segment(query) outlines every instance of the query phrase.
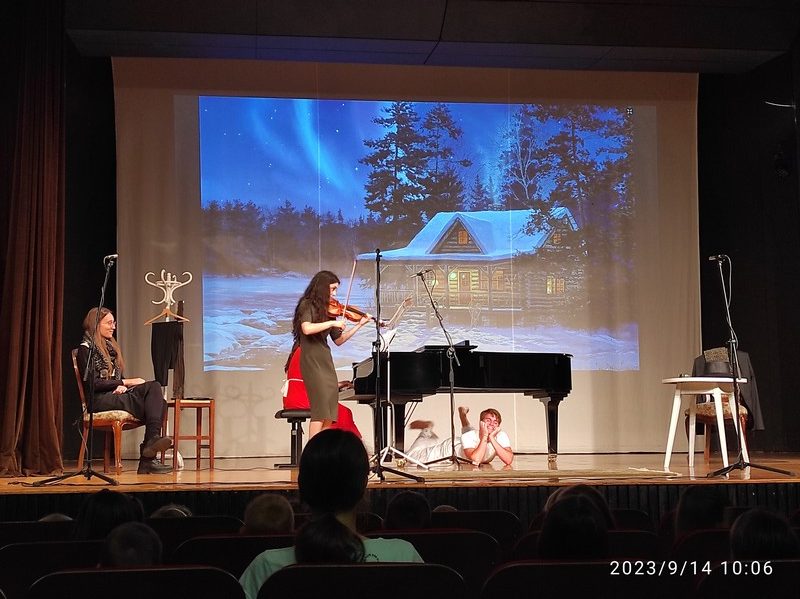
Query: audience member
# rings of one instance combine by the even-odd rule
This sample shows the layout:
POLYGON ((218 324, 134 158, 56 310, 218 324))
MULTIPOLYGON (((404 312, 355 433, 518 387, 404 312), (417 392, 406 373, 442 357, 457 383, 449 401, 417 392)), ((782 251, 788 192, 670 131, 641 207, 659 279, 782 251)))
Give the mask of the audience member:
POLYGON ((173 503, 169 503, 158 508, 151 513, 150 518, 175 518, 192 517, 193 514, 191 509, 184 505, 173 503))
POLYGON ((688 487, 683 491, 679 499, 675 515, 675 540, 677 541, 683 536, 696 530, 722 528, 724 521, 724 511, 729 502, 724 492, 715 485, 701 485, 697 484, 688 487))
POLYGON ((388 503, 384 523, 384 529, 390 530, 417 529, 429 528, 431 523, 431 509, 428 500, 420 493, 412 491, 402 491, 394 496, 388 503))
POLYGON ((454 512, 459 511, 457 510, 459 509, 454 506, 447 504, 441 504, 433 508, 432 512, 454 512))
POLYGON ((58 512, 53 512, 42 517, 37 521, 42 522, 60 522, 73 521, 73 518, 65 514, 58 512))
POLYGON ((106 538, 101 553, 100 567, 121 568, 144 567, 162 564, 162 544, 160 538, 154 530, 142 522, 126 522, 113 529, 106 538))
POLYGON ((369 462, 363 443, 353 433, 337 429, 324 429, 309 440, 301 456, 298 479, 300 498, 312 509, 312 518, 297 532, 295 547, 268 550, 257 556, 244 572, 240 580, 248 599, 255 599, 263 583, 278 569, 296 563, 355 563, 367 561, 386 562, 423 562, 422 558, 409 542, 399 539, 365 538, 356 533, 356 509, 365 492, 369 473, 369 462))
POLYGON ((576 484, 559 488, 548 497, 543 510, 545 512, 558 501, 566 497, 582 495, 591 501, 603 516, 607 529, 611 530, 616 528, 616 524, 607 501, 603 495, 594 487, 584 484, 576 484))
POLYGON ((140 522, 144 519, 142 505, 138 500, 128 495, 108 489, 103 489, 88 496, 82 504, 77 519, 75 538, 79 540, 102 540, 118 525, 128 522, 140 522))
POLYGON ((241 530, 242 534, 260 535, 277 534, 288 534, 293 532, 294 526, 294 511, 288 500, 282 495, 274 493, 264 493, 252 499, 248 504, 244 513, 244 523, 241 530))
POLYGON ((754 508, 738 516, 730 531, 731 557, 735 560, 754 560, 795 559, 800 557, 800 541, 785 517, 762 508, 754 508))
POLYGON ((602 559, 608 557, 608 524, 605 516, 592 499, 583 494, 578 493, 561 497, 548 508, 539 534, 538 547, 539 557, 543 559, 573 559, 577 560, 602 559))

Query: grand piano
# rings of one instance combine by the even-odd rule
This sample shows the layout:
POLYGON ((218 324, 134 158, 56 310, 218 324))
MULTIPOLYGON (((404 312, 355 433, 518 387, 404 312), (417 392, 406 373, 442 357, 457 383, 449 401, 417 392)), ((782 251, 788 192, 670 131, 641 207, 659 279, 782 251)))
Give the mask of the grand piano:
MULTIPOLYGON (((558 405, 571 392, 571 355, 560 353, 490 352, 474 351, 477 346, 464 341, 454 345, 459 364, 454 363, 454 393, 518 392, 540 400, 545 407, 548 455, 551 460, 556 459, 558 444, 558 405)), ((422 400, 425 396, 450 392, 448 346, 425 346, 413 351, 380 352, 381 401, 389 400, 393 407, 394 444, 398 450, 404 451, 405 405, 409 402, 422 400)), ((375 391, 376 370, 373 356, 353 366, 353 389, 340 397, 375 407, 375 391)), ((385 433, 381 445, 386 446, 385 433)))

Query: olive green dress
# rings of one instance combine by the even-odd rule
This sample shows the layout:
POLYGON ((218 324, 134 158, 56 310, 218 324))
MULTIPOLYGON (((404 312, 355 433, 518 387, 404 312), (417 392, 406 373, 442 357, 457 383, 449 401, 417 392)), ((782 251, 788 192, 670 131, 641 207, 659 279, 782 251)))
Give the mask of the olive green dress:
MULTIPOLYGON (((312 420, 323 420, 336 421, 338 412, 338 380, 330 348, 327 341, 329 335, 336 340, 342 333, 340 328, 332 328, 319 334, 310 336, 300 333, 300 369, 309 400, 312 420)), ((312 314, 311 305, 307 300, 303 300, 299 308, 300 322, 312 322, 312 314)))

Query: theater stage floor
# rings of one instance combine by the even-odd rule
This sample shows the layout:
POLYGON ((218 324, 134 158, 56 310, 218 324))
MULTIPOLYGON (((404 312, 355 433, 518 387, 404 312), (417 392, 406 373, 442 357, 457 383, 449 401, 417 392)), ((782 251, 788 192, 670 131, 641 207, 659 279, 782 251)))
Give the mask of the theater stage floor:
MULTIPOLYGON (((663 454, 563 454, 558 457, 557 467, 549 469, 547 455, 517 455, 512 469, 504 469, 491 465, 475 469, 471 466, 440 465, 427 472, 414 467, 404 469, 423 478, 421 483, 387 472, 384 481, 372 476, 363 506, 366 511, 383 514, 390 499, 401 490, 412 489, 424 494, 432 506, 447 504, 463 509, 499 509, 513 512, 524 522, 529 522, 539 513, 550 494, 558 487, 581 482, 597 486, 613 508, 637 509, 648 513, 655 524, 676 506, 681 493, 686 487, 695 484, 719 485, 733 506, 763 506, 791 515, 800 509, 800 454, 752 454, 753 463, 791 471, 789 476, 755 468, 734 471, 726 477, 707 478, 707 474, 722 466, 717 454, 707 466, 701 454, 697 454, 694 472, 689 471, 686 453, 673 455, 670 472, 663 472, 663 454)), ((146 514, 169 502, 189 506, 196 515, 226 514, 241 517, 248 502, 259 493, 276 491, 300 507, 296 481, 297 470, 276 469, 274 464, 287 461, 285 457, 216 459, 214 471, 209 470, 207 459, 197 471, 194 459, 187 459, 184 471, 162 475, 136 475, 136 461, 126 461, 121 475, 113 478, 120 484, 112 486, 98 478, 86 479, 82 474, 48 486, 32 486, 46 477, 0 478, 0 520, 33 520, 52 512, 61 512, 75 516, 87 495, 103 488, 111 488, 133 494, 141 501, 146 514)), ((92 465, 102 471, 101 460, 92 465)))
MULTIPOLYGON (((689 469, 686 454, 675 454, 670 465, 671 472, 663 472, 663 454, 559 454, 556 466, 548 468, 547 455, 517 455, 511 468, 502 468, 495 463, 477 468, 467 464, 457 468, 449 464, 437 465, 427 471, 414 466, 399 469, 423 478, 425 482, 418 482, 386 472, 383 483, 377 476, 371 476, 369 488, 488 487, 551 487, 582 482, 597 485, 683 485, 699 483, 710 484, 800 484, 800 454, 752 454, 751 461, 755 464, 791 471, 792 475, 784 475, 753 467, 743 470, 735 470, 725 477, 707 478, 709 473, 723 466, 718 455, 713 456, 710 464, 705 463, 702 454, 697 454, 693 471, 689 469)), ((209 470, 208 461, 204 459, 200 470, 195 470, 195 459, 187 458, 184 470, 164 475, 136 475, 136 461, 124 461, 122 475, 113 477, 120 483, 115 489, 128 492, 145 493, 151 491, 206 491, 295 490, 297 470, 277 469, 274 464, 287 461, 285 457, 265 457, 261 458, 216 458, 214 470, 209 470)), ((32 485, 45 477, 0 478, 0 494, 84 493, 109 485, 99 478, 88 479, 81 475, 44 487, 32 485)), ((102 460, 95 460, 93 467, 102 473, 102 460)), ((66 465, 68 471, 75 470, 74 462, 66 465)))

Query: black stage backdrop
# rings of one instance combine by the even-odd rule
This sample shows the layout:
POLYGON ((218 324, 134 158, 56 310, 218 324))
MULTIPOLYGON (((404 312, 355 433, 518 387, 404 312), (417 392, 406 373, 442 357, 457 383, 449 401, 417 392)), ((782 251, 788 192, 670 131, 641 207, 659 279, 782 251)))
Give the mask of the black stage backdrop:
MULTIPOLYGON (((800 79, 800 54, 796 41, 792 52, 743 75, 700 76, 698 126, 700 257, 723 253, 730 255, 733 263, 732 319, 739 338, 740 348, 749 352, 757 376, 765 429, 754 434, 751 447, 769 451, 800 451, 800 421, 798 414, 797 374, 800 370, 798 295, 800 291, 800 209, 798 189, 798 134, 796 109, 770 106, 765 101, 788 104, 797 98, 800 79)), ((722 345, 728 338, 717 266, 707 261, 701 268, 701 316, 704 348, 722 345)))

